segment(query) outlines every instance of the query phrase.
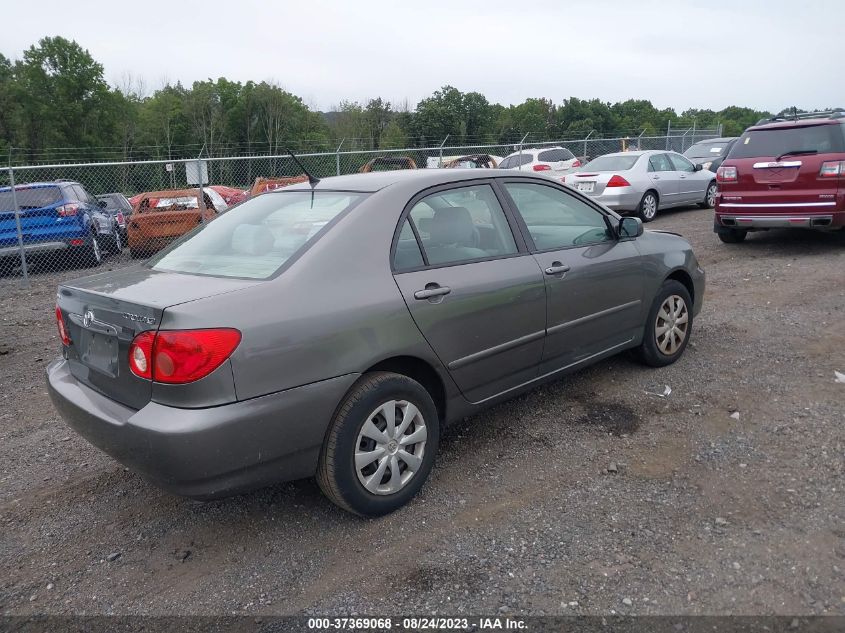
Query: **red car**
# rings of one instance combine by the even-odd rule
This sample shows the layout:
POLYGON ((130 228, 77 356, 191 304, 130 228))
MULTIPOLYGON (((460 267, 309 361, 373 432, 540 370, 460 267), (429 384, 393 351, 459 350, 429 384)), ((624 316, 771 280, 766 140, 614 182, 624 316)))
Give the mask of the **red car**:
POLYGON ((735 144, 717 172, 718 191, 716 196, 714 230, 724 243, 737 243, 744 240, 748 232, 773 228, 807 228, 821 230, 845 229, 845 110, 781 116, 765 120, 747 129, 735 144))

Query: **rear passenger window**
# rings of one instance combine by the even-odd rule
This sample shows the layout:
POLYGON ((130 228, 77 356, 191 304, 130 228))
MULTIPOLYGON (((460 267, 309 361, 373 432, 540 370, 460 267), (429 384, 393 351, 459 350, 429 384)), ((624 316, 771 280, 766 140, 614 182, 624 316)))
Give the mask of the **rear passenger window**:
POLYGON ((428 265, 432 266, 504 256, 516 253, 517 249, 512 233, 503 211, 490 185, 477 185, 438 192, 424 198, 414 205, 409 216, 419 235, 428 265))
POLYGON ((666 171, 673 171, 675 170, 665 154, 660 154, 649 157, 649 171, 655 172, 666 171))
POLYGON ((394 257, 394 271, 401 272, 418 268, 424 266, 424 262, 419 245, 407 218, 403 224, 396 246, 394 257))

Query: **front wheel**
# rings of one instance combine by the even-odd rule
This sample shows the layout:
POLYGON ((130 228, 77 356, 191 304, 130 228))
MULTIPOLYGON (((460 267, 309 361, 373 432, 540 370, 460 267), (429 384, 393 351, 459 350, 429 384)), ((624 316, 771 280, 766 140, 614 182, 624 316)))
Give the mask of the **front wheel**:
POLYGON ((711 182, 706 189, 704 201, 698 204, 702 208, 712 208, 715 206, 715 202, 717 190, 717 186, 715 182, 711 182))
POLYGON ((317 481, 324 494, 337 505, 351 512, 364 516, 379 516, 387 514, 406 504, 418 493, 431 471, 439 439, 439 421, 436 407, 430 395, 419 383, 403 375, 386 372, 375 372, 361 377, 351 388, 337 412, 324 441, 317 468, 317 481))
POLYGON ((644 223, 652 221, 657 214, 659 201, 657 195, 651 191, 647 191, 644 195, 637 209, 637 214, 644 223))
POLYGON ((674 363, 683 353, 691 336, 693 319, 692 312, 692 302, 688 289, 681 283, 671 279, 664 282, 654 300, 647 320, 642 343, 635 351, 637 358, 645 364, 654 367, 661 367, 674 363))

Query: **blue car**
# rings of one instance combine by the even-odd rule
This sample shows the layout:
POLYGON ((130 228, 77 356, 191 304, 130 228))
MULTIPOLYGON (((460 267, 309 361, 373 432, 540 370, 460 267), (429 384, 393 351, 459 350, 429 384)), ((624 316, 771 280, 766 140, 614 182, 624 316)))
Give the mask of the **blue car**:
MULTIPOLYGON (((23 242, 28 261, 53 255, 60 263, 86 267, 98 266, 102 261, 103 254, 100 243, 104 236, 100 234, 106 230, 111 234, 111 227, 103 227, 97 219, 103 211, 99 202, 76 181, 56 181, 17 185, 14 192, 20 213, 20 222, 23 242)), ((13 194, 10 187, 0 187, 0 270, 14 268, 20 264, 18 238, 13 194)))

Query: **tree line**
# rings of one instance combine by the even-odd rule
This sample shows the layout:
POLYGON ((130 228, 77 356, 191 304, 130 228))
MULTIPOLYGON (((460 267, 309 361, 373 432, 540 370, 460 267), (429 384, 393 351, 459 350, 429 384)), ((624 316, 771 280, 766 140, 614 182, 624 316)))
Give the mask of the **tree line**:
POLYGON ((343 141, 343 149, 382 149, 438 145, 448 135, 449 145, 512 144, 529 134, 529 139, 543 140, 636 134, 659 135, 672 128, 713 128, 722 124, 724 136, 735 136, 769 112, 734 106, 721 110, 691 109, 678 113, 672 109, 656 109, 648 100, 636 99, 613 103, 571 97, 557 104, 547 98, 528 98, 522 104, 506 106, 491 102, 480 92, 464 92, 447 85, 412 106, 408 102, 393 104, 378 96, 362 102, 344 100, 329 112, 313 111, 302 99, 273 82, 237 82, 224 79, 196 81, 190 86, 168 83, 148 94, 144 80, 127 76, 114 87, 105 80, 103 67, 79 44, 61 37, 45 37, 13 61, 0 54, 0 152, 14 163, 75 160, 173 159, 206 156, 280 154, 287 148, 303 151, 332 151, 343 141))

